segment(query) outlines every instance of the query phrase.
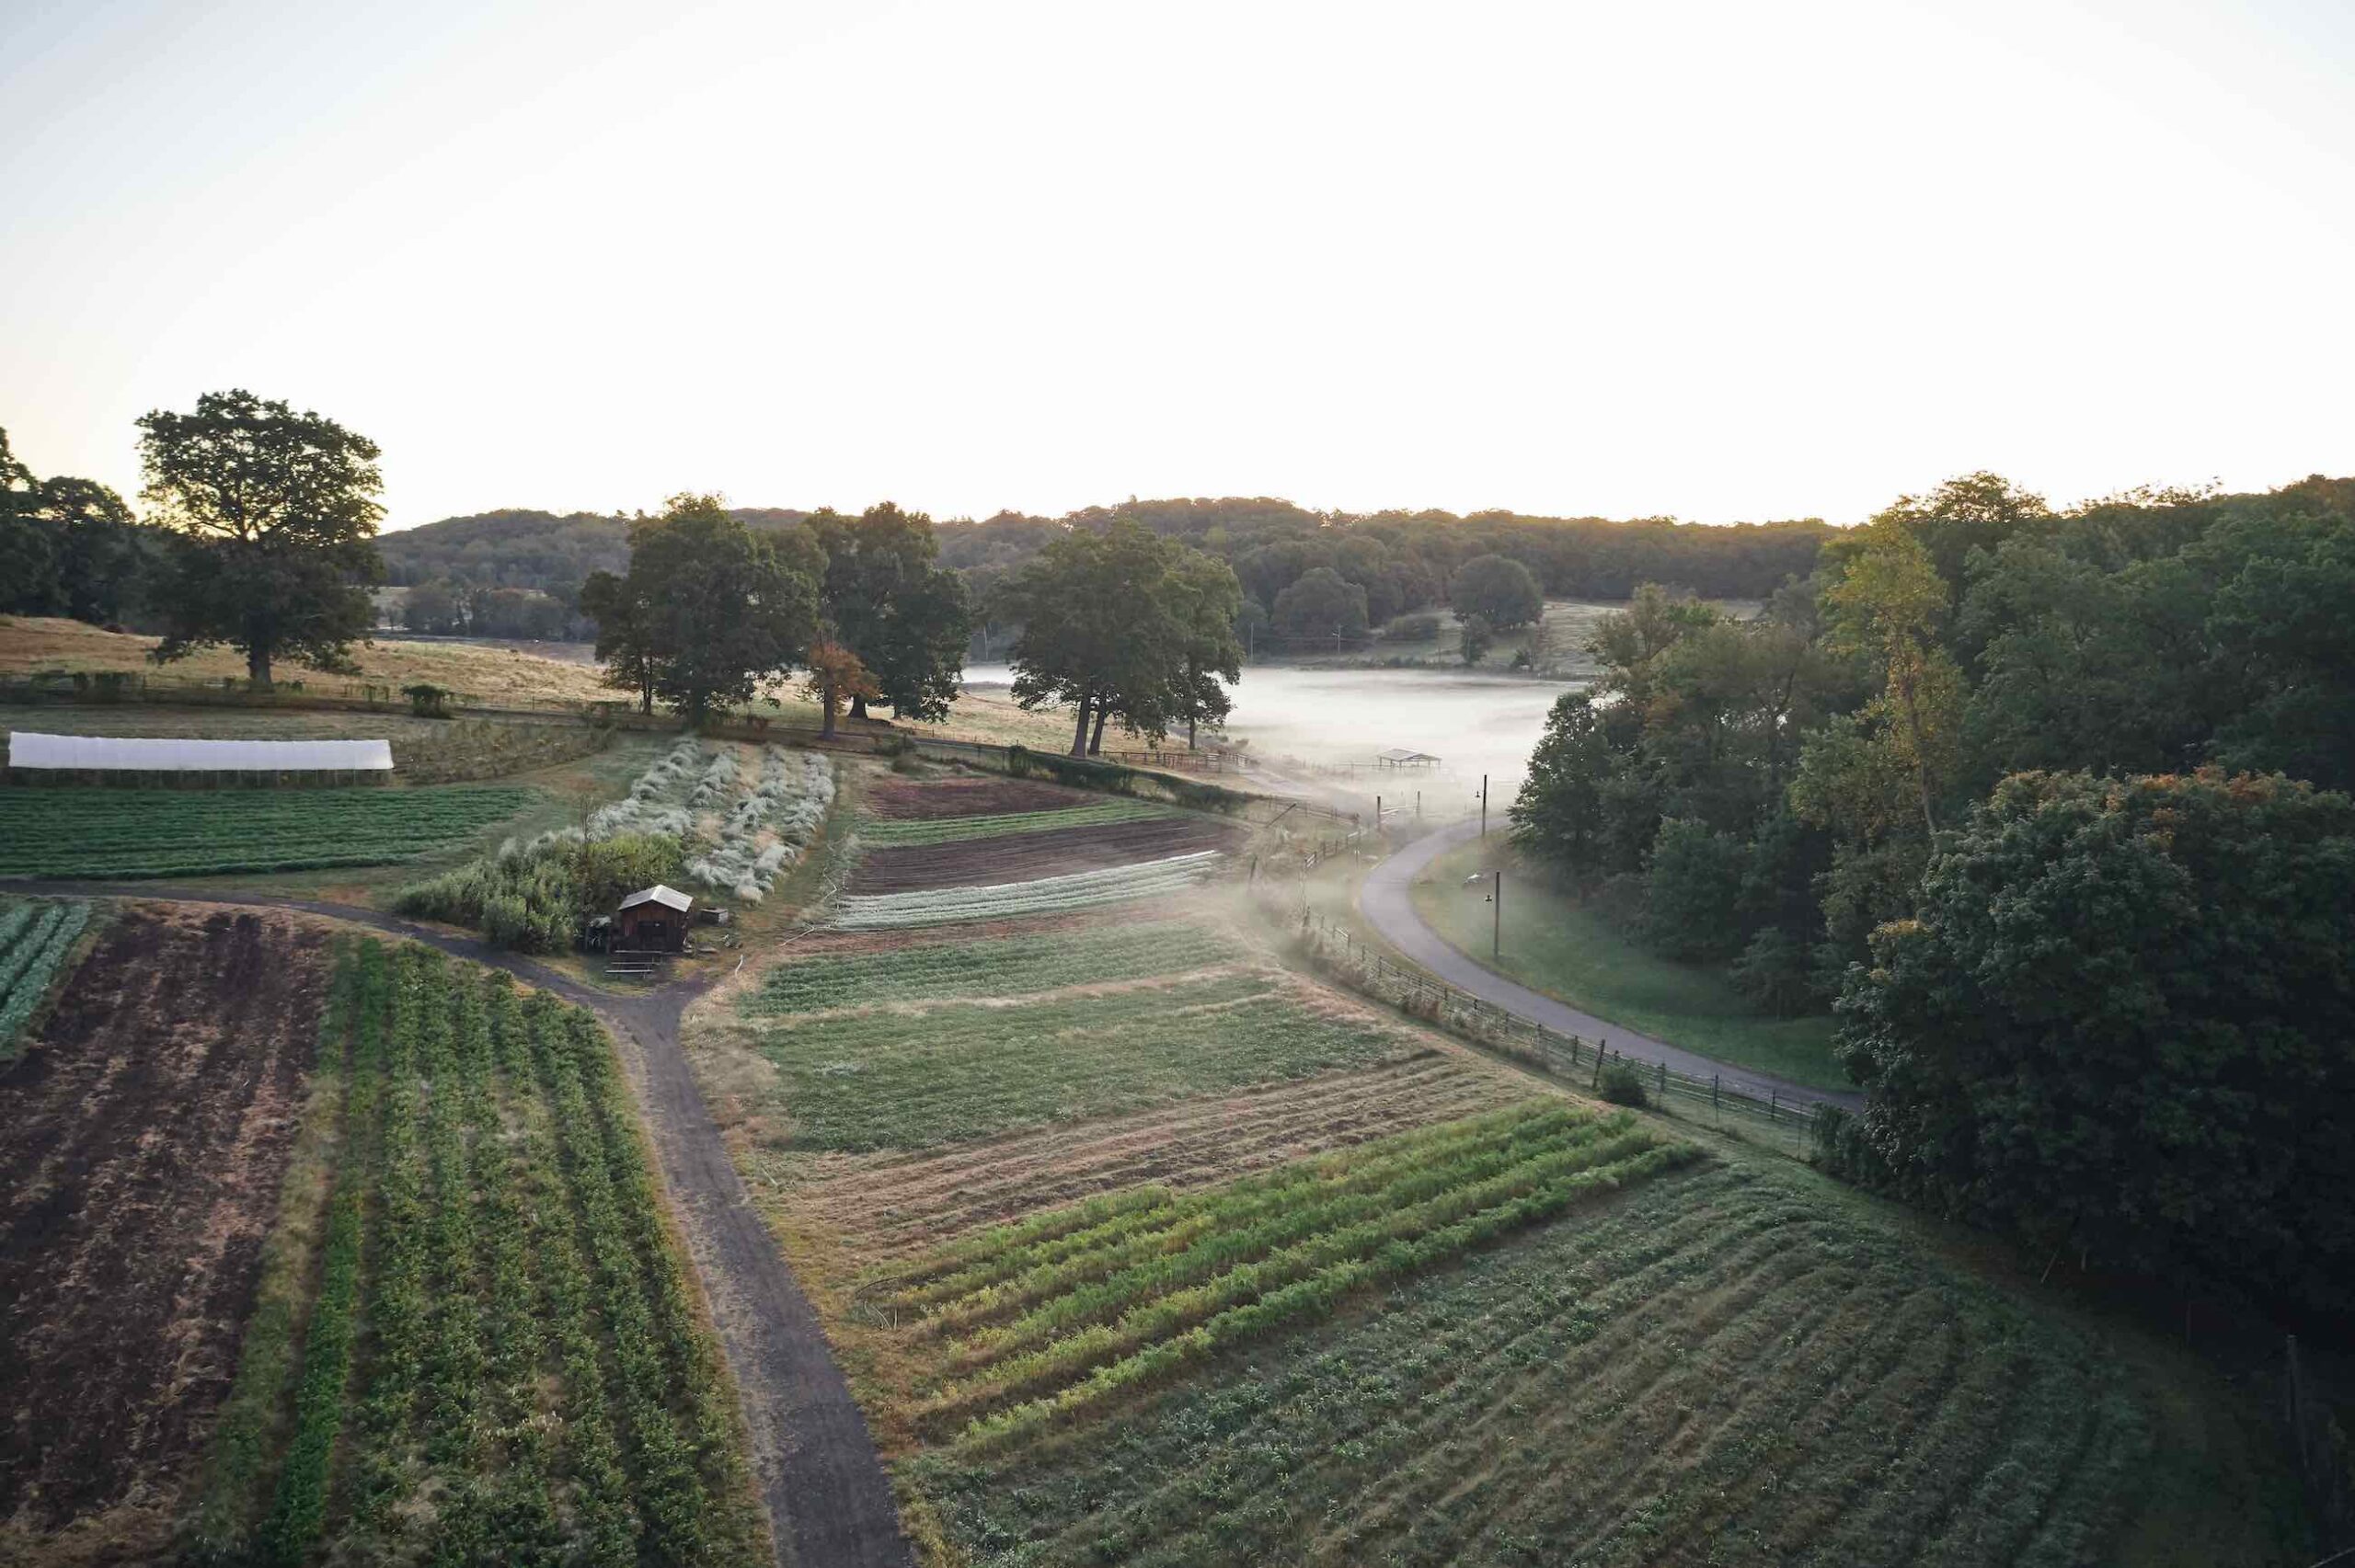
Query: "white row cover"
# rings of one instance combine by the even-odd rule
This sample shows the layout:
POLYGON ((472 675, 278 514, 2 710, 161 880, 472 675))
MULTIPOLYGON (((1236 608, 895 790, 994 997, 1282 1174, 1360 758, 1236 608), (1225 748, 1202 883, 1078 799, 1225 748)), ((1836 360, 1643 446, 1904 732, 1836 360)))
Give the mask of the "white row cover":
POLYGON ((391 771, 394 765, 387 739, 268 741, 264 740, 63 736, 17 731, 9 737, 8 764, 16 769, 185 772, 213 771, 391 771))

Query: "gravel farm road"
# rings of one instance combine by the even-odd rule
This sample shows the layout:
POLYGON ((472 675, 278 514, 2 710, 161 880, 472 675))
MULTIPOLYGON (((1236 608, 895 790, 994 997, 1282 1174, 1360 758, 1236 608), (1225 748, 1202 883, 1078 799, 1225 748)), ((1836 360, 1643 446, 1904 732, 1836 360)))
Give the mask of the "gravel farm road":
POLYGON ((1509 979, 1474 960, 1431 930, 1413 907, 1409 887, 1436 857, 1473 838, 1479 829, 1470 821, 1430 833, 1381 862, 1367 875, 1358 896, 1358 910, 1383 938, 1415 963, 1446 981, 1522 1018, 1562 1034, 1607 1042, 1613 1047, 1682 1072, 1708 1076, 1715 1073, 1762 1094, 1775 1090, 1786 1102, 1830 1104, 1852 1110, 1862 1109, 1863 1097, 1855 1092, 1827 1091, 1798 1084, 1682 1048, 1586 1013, 1509 979))
POLYGON ((647 1121, 666 1187, 740 1395, 752 1443, 752 1460, 782 1568, 907 1568, 913 1561, 886 1472, 818 1320, 730 1161, 678 1040, 679 1019, 702 988, 688 980, 634 994, 609 993, 481 942, 365 908, 300 898, 124 883, 8 882, 8 890, 292 910, 379 929, 512 974, 591 1009, 615 1034, 647 1121))

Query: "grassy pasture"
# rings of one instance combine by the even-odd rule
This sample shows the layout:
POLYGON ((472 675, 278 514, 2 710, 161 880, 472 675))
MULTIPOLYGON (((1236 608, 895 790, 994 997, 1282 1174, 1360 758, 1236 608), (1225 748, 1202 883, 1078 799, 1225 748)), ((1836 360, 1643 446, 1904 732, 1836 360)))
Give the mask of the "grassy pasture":
POLYGON ((374 787, 196 791, 64 787, 0 787, 0 876, 124 877, 213 875, 392 864, 448 848, 526 808, 534 792, 520 787, 459 785, 413 789, 374 787))
POLYGON ((1482 887, 1466 887, 1467 875, 1499 864, 1499 840, 1450 851, 1433 861, 1410 890, 1417 910, 1447 942, 1512 979, 1596 1015, 1694 1051, 1819 1088, 1854 1088, 1831 1054, 1832 1019, 1823 1015, 1782 1020, 1759 1012, 1734 986, 1722 968, 1679 963, 1650 953, 1599 909, 1545 887, 1534 876, 1506 870, 1501 956, 1491 958, 1493 910, 1482 887))

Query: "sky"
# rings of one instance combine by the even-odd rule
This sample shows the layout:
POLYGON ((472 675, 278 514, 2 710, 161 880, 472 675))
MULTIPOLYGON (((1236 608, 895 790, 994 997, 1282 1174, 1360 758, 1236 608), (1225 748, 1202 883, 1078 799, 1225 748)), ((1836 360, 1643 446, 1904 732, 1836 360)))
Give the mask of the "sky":
POLYGON ((0 0, 0 423, 29 466, 138 489, 135 418, 233 386, 319 410, 382 444, 390 528, 501 507, 627 510, 692 488, 742 505, 859 508, 885 497, 939 516, 1062 511, 1135 496, 1281 495, 1308 507, 1851 521, 1954 474, 1991 467, 2062 504, 2153 482, 2262 489, 2355 460, 2355 4, 2110 0, 1478 4, 1111 3, 226 4, 0 0))

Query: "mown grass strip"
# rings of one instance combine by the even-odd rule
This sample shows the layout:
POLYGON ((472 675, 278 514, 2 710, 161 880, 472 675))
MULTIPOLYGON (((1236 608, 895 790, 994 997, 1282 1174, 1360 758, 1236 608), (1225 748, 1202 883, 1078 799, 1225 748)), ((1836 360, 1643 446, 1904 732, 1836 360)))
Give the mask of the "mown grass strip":
POLYGON ((917 846, 1092 826, 1175 814, 1167 807, 1148 802, 1112 801, 1103 803, 1026 812, 917 819, 863 818, 856 831, 860 841, 870 847, 917 846))

